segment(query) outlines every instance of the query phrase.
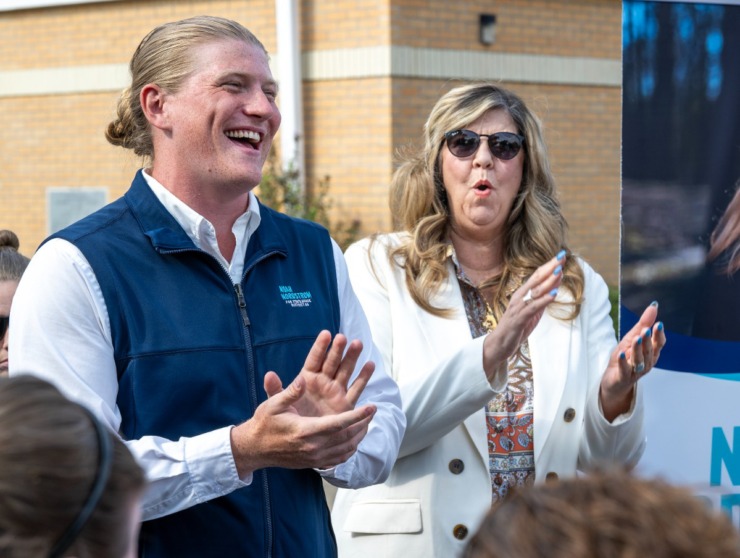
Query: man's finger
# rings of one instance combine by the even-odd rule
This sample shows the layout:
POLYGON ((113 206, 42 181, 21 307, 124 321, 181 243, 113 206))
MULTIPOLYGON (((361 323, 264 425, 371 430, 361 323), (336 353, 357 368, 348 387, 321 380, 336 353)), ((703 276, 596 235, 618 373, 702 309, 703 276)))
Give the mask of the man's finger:
POLYGON ((349 388, 347 392, 347 398, 352 406, 355 406, 375 370, 375 363, 372 361, 367 361, 363 366, 358 376, 349 388))
POLYGON ((365 422, 369 422, 375 413, 376 409, 375 405, 364 405, 364 406, 334 415, 322 417, 314 419, 318 425, 317 429, 328 433, 330 432, 336 434, 351 428, 355 425, 365 422))
POLYGON ((363 348, 362 342, 358 340, 354 340, 350 344, 336 372, 335 379, 339 383, 346 388, 353 373, 363 348))
POLYGON ((326 355, 321 368, 323 374, 329 378, 334 378, 338 370, 342 363, 344 351, 347 345, 347 338, 342 334, 337 334, 334 339, 326 355))
POLYGON ((270 370, 265 376, 264 381, 264 389, 267 394, 268 398, 272 397, 283 391, 282 381, 276 373, 270 370))
POLYGON ((321 372, 326 355, 327 350, 331 342, 331 333, 326 330, 322 330, 318 335, 304 362, 304 370, 315 372, 321 372))
MULTIPOLYGON (((276 405, 275 410, 275 415, 283 412, 298 401, 305 391, 305 380, 299 376, 292 381, 287 388, 271 396, 269 391, 267 395, 271 397, 271 401, 276 405)), ((267 376, 266 374, 265 383, 265 387, 267 391, 267 376)))

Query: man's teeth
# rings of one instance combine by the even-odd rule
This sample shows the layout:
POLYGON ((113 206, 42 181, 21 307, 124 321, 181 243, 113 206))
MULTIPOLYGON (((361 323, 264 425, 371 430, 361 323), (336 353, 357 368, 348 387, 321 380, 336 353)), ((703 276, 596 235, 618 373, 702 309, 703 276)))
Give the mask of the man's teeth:
POLYGON ((232 131, 226 131, 225 134, 229 137, 235 139, 245 139, 251 142, 260 142, 260 137, 259 133, 251 131, 241 130, 234 130, 232 131))

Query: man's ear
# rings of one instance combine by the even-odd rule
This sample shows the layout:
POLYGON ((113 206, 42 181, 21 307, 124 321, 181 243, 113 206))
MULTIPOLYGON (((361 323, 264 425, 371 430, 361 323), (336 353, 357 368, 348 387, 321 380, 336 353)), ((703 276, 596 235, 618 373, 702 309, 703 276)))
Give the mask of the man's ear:
POLYGON ((169 129, 169 124, 165 108, 166 94, 162 88, 155 84, 147 84, 142 89, 140 93, 140 103, 145 116, 149 123, 154 127, 163 130, 169 129))

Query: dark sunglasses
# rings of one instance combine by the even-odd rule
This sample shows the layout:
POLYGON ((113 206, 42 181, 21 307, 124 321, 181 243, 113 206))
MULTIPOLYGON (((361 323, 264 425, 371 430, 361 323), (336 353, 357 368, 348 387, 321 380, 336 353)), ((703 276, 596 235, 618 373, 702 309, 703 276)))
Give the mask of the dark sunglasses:
POLYGON ((471 130, 463 129, 445 133, 445 138, 446 144, 450 152, 455 156, 459 158, 466 158, 476 153, 480 145, 481 137, 486 137, 489 148, 492 154, 497 158, 503 160, 510 160, 517 156, 525 140, 524 136, 509 132, 500 132, 492 134, 479 134, 471 130))
POLYGON ((0 316, 0 338, 1 340, 4 336, 9 326, 9 316, 0 316))

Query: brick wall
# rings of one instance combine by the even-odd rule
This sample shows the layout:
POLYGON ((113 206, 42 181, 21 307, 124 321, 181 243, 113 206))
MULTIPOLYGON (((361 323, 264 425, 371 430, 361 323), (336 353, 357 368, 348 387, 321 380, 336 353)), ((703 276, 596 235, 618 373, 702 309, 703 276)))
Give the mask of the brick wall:
POLYGON ((610 0, 501 0, 494 2, 487 0, 468 0, 453 2, 446 0, 397 0, 392 2, 391 18, 393 44, 438 48, 491 50, 520 53, 619 58, 621 49, 621 3, 610 0), (485 46, 478 42, 478 14, 496 14, 496 40, 494 46, 485 46))
POLYGON ((390 43, 390 5, 394 0, 304 0, 300 2, 302 34, 302 50, 352 48, 390 43))
MULTIPOLYGON (((119 91, 101 93, 16 97, 0 97, 0 121, 3 125, 0 135, 0 161, 3 171, 0 181, 0 227, 15 230, 21 241, 21 252, 30 256, 47 233, 46 187, 107 187, 110 202, 124 193, 140 163, 129 151, 111 146, 104 138, 104 129, 114 116, 119 91)), ((98 64, 127 63, 142 37, 157 24, 206 13, 240 20, 257 35, 269 51, 276 50, 273 2, 266 0, 256 2, 232 1, 171 1, 126 1, 0 13, 0 71, 83 66, 98 64)))
MULTIPOLYGON (((619 60, 621 51, 621 3, 615 0, 544 1, 526 0, 467 0, 459 3, 440 0, 303 0, 301 4, 302 48, 305 53, 390 45, 416 48, 619 60), (494 12, 497 17, 496 43, 488 47, 478 42, 478 14, 494 12)), ((390 74, 303 80, 308 185, 329 174, 336 218, 361 218, 364 233, 390 229, 387 195, 396 149, 420 138, 421 126, 438 96, 460 81, 448 79, 416 78, 390 74)), ((107 145, 102 132, 113 116, 118 91, 0 98, 0 165, 0 228, 13 228, 21 238, 23 252, 29 255, 46 234, 45 189, 50 186, 105 186, 111 200, 126 190, 138 162, 124 150, 107 145)), ((571 246, 585 256, 614 285, 618 278, 621 108, 619 87, 511 82, 506 84, 522 95, 542 118, 571 233, 571 246)), ((205 13, 237 19, 250 28, 273 54, 277 54, 273 0, 170 1, 152 0, 114 2, 0 13, 0 72, 126 63, 142 36, 158 23, 205 13)))
POLYGON ((331 195, 335 199, 334 218, 344 220, 361 219, 364 233, 388 230, 387 190, 392 171, 391 156, 393 145, 391 139, 391 95, 390 78, 375 79, 320 81, 307 84, 304 88, 305 130, 308 141, 306 145, 306 164, 310 180, 315 181, 328 173, 331 178, 331 195))

